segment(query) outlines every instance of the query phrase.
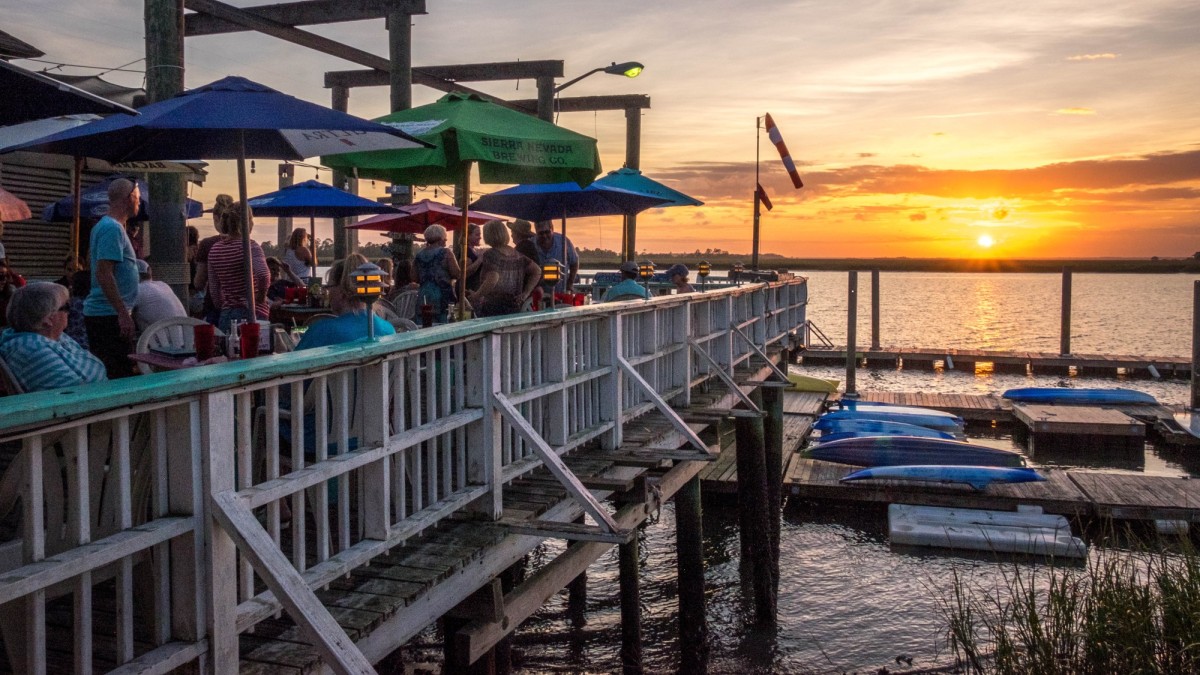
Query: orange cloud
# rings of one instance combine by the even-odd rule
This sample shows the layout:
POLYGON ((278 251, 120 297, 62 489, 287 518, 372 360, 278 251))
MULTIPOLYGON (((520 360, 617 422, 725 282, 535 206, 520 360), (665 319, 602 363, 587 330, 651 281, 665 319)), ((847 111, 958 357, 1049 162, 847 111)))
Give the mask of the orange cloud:
POLYGON ((1055 114, 1064 115, 1074 115, 1085 116, 1096 115, 1096 111, 1090 108, 1080 107, 1069 107, 1067 108, 1062 108, 1055 111, 1055 114))
POLYGON ((1120 55, 1112 53, 1099 53, 1095 54, 1085 54, 1068 56, 1066 60, 1071 61, 1082 61, 1105 60, 1116 59, 1120 55))

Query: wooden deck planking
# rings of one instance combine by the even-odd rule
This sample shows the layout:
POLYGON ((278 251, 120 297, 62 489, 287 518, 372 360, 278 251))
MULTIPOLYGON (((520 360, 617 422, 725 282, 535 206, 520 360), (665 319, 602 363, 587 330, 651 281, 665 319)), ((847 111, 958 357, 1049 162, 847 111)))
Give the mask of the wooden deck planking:
POLYGON ((804 415, 815 416, 821 413, 828 395, 822 392, 807 392, 785 391, 783 397, 783 410, 786 415, 804 415))
POLYGON ((1076 434, 1106 436, 1145 437, 1145 424, 1132 418, 1123 412, 1105 407, 1070 405, 1054 405, 1017 403, 1013 405, 1013 415, 1034 433, 1076 434))
POLYGON ((1116 474, 1077 471, 1072 473, 1071 478, 1093 502, 1098 513, 1105 516, 1121 519, 1179 519, 1200 521, 1200 482, 1179 477, 1164 477, 1133 474, 1116 474))

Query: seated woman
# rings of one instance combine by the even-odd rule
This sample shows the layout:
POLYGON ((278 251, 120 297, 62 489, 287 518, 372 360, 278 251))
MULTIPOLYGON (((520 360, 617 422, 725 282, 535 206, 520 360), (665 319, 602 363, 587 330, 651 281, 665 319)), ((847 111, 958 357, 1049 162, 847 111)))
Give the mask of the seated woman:
MULTIPOLYGON (((331 309, 338 316, 314 324, 309 327, 296 347, 296 351, 350 342, 367 337, 366 303, 356 297, 352 271, 367 261, 361 254, 352 254, 332 266, 327 275, 328 295, 331 309)), ((378 316, 372 315, 375 336, 395 335, 395 328, 378 316)))
POLYGON ((16 379, 27 392, 46 390, 106 380, 105 367, 101 361, 81 347, 64 332, 68 322, 69 296, 67 289, 55 283, 47 282, 35 282, 16 290, 7 308, 8 327, 0 335, 0 356, 6 363, 16 379))
POLYGON ((291 288, 296 288, 303 285, 290 269, 278 258, 272 256, 265 258, 270 276, 270 284, 267 291, 267 299, 273 305, 283 301, 286 296, 286 289, 291 288))
POLYGON ((510 245, 509 231, 505 224, 498 220, 492 220, 483 225, 483 238, 490 248, 482 253, 468 270, 468 275, 477 270, 481 283, 479 290, 469 298, 479 317, 506 315, 518 312, 540 280, 540 271, 536 263, 523 255, 510 245))

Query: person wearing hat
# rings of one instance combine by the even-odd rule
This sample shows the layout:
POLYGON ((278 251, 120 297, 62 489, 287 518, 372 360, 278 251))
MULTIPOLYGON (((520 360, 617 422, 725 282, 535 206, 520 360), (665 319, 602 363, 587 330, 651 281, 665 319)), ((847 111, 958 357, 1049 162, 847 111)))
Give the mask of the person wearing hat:
POLYGON ((637 263, 630 261, 624 261, 618 268, 624 279, 608 288, 602 298, 602 302, 608 302, 634 299, 638 298, 645 299, 649 298, 649 291, 637 282, 639 271, 637 263))
POLYGON ((134 312, 134 317, 139 333, 144 331, 148 326, 162 319, 187 316, 187 312, 178 298, 167 283, 153 279, 150 266, 145 260, 140 259, 135 262, 139 274, 138 297, 134 312))
POLYGON ((675 292, 678 294, 691 293, 695 292, 694 287, 688 282, 689 272, 687 266, 681 263, 677 263, 667 270, 666 274, 668 279, 675 287, 675 292))

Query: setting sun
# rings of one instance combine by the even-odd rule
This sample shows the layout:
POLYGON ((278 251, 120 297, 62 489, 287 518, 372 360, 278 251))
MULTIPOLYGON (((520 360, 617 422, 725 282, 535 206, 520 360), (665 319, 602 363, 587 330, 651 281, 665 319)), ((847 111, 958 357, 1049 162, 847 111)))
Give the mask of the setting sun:
POLYGON ((981 248, 988 248, 992 247, 995 243, 993 237, 986 234, 978 236, 977 243, 981 248))

